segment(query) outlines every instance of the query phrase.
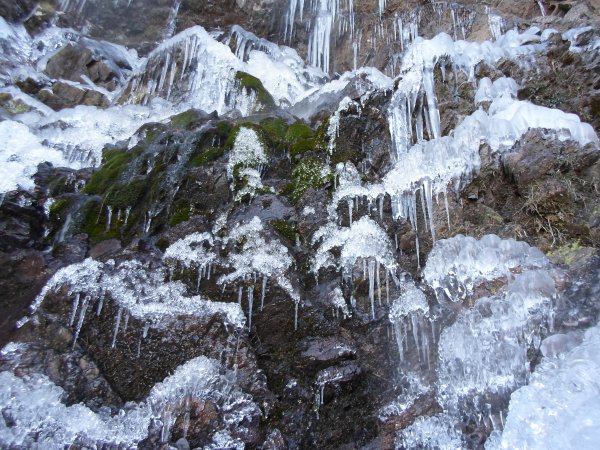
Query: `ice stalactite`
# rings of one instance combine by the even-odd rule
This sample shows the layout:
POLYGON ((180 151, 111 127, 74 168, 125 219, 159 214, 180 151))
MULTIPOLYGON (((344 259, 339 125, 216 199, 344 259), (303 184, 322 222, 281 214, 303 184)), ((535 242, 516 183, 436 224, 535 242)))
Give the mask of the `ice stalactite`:
POLYGON ((379 291, 381 287, 381 279, 376 270, 381 266, 387 270, 395 270, 396 264, 389 238, 383 229, 374 221, 367 216, 363 216, 349 227, 340 227, 331 223, 320 228, 313 236, 312 244, 320 244, 312 262, 312 270, 316 276, 321 268, 330 267, 335 267, 342 273, 342 277, 352 277, 357 264, 362 264, 365 278, 369 277, 369 295, 371 306, 371 316, 375 319, 375 283, 379 291), (341 249, 340 257, 336 259, 331 252, 337 248, 341 249))
POLYGON ((110 230, 113 212, 113 210, 111 206, 107 206, 107 214, 106 223, 105 232, 107 232, 110 230))
POLYGON ((86 295, 83 302, 81 306, 79 317, 77 322, 76 329, 74 334, 72 347, 74 348, 75 346, 80 333, 88 306, 89 300, 90 302, 91 297, 90 295, 86 295))
POLYGON ((375 319, 375 304, 374 300, 375 296, 375 261, 371 260, 368 264, 369 291, 369 295, 371 310, 372 319, 375 319))
POLYGON ((378 0, 378 9, 379 19, 381 20, 383 16, 383 14, 385 10, 386 4, 386 0, 378 0))
POLYGON ((81 294, 79 293, 78 293, 74 296, 73 301, 72 308, 70 317, 69 322, 69 326, 73 326, 73 325, 75 321, 77 311, 79 307, 81 294))
POLYGON ((120 326, 123 309, 122 307, 119 307, 115 320, 112 342, 111 344, 111 348, 114 349, 115 347, 120 326))
POLYGON ((489 6, 486 6, 487 15, 490 32, 493 38, 497 40, 503 33, 504 29, 504 23, 503 18, 499 15, 492 12, 489 6))
POLYGON ((412 328, 412 335, 417 354, 419 361, 429 361, 429 328, 427 325, 429 321, 429 308, 425 294, 411 282, 406 282, 401 284, 402 294, 393 302, 389 312, 389 318, 392 325, 397 345, 401 363, 404 363, 406 354, 408 349, 408 330, 412 328))
POLYGON ((332 37, 337 23, 341 34, 345 29, 346 23, 351 35, 354 35, 355 21, 353 0, 311 0, 313 16, 311 24, 311 34, 309 40, 308 50, 310 64, 319 68, 326 72, 330 71, 332 37), (346 7, 344 11, 348 16, 339 21, 342 7, 346 7))
POLYGON ((252 326, 252 314, 253 310, 254 294, 254 287, 249 285, 247 293, 248 297, 248 328, 251 332, 252 326))
POLYGON ((262 282, 261 296, 260 309, 262 311, 264 307, 264 301, 266 292, 267 284, 268 279, 266 275, 263 275, 262 282))

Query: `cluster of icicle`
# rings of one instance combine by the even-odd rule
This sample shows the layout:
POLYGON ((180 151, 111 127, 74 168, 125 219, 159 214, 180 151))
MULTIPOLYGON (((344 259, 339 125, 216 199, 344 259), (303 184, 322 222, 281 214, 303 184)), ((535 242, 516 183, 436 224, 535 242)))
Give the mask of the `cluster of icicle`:
POLYGON ((244 181, 244 186, 235 194, 235 201, 243 199, 246 195, 252 198, 256 195, 257 191, 264 188, 261 178, 261 174, 268 163, 268 159, 264 145, 255 130, 245 127, 241 127, 238 132, 230 155, 227 167, 227 172, 233 189, 235 185, 234 174, 234 170, 238 170, 237 177, 244 181))
POLYGON ((283 290, 293 300, 295 307, 295 324, 296 328, 300 296, 287 274, 294 261, 287 249, 278 239, 266 239, 263 223, 255 216, 251 221, 245 224, 240 224, 232 230, 228 237, 220 238, 209 233, 194 233, 176 242, 166 249, 164 256, 166 264, 176 270, 184 270, 189 269, 197 271, 197 280, 196 289, 199 293, 202 278, 211 276, 211 270, 217 265, 224 269, 231 269, 232 271, 221 276, 216 280, 225 290, 228 285, 236 284, 238 292, 238 303, 241 309, 243 301, 247 300, 248 326, 251 330, 256 283, 260 283, 260 310, 263 311, 269 280, 283 290), (235 246, 226 258, 222 258, 213 250, 220 246, 224 248, 228 243, 242 243, 235 246), (246 295, 244 298, 244 287, 246 287, 246 295))
MULTIPOLYGON (((231 303, 214 302, 197 295, 188 297, 186 286, 180 282, 165 281, 168 277, 168 271, 163 267, 151 267, 136 260, 125 261, 118 263, 112 260, 104 263, 88 258, 82 262, 68 266, 58 271, 48 282, 37 297, 31 307, 31 312, 35 313, 40 307, 45 298, 53 291, 66 287, 67 293, 72 299, 71 311, 67 324, 74 329, 73 347, 75 345, 85 321, 93 320, 102 313, 105 302, 113 302, 117 312, 115 317, 111 347, 116 347, 119 333, 126 334, 131 316, 144 325, 138 341, 138 356, 140 353, 141 347, 151 328, 166 326, 175 320, 180 315, 204 317, 214 315, 222 315, 226 323, 233 325, 237 329, 241 329, 245 321, 244 315, 238 305, 231 303)), ((25 318, 18 325, 22 325, 29 319, 25 318)))
MULTIPOLYGON (((460 420, 460 414, 466 414, 484 421, 495 429, 502 430, 502 411, 489 405, 489 397, 496 394, 507 394, 526 383, 530 372, 527 350, 531 347, 539 348, 541 335, 553 332, 556 297, 555 283, 549 262, 539 250, 512 239, 504 240, 492 234, 478 240, 460 235, 453 238, 436 242, 423 271, 424 281, 436 293, 438 304, 449 306, 453 303, 460 303, 478 286, 502 279, 506 280, 503 288, 488 296, 477 299, 473 307, 461 310, 453 324, 440 331, 438 319, 429 305, 425 293, 412 282, 400 282, 401 295, 391 305, 389 316, 397 342, 401 365, 406 377, 420 377, 418 368, 422 365, 430 372, 432 368, 436 368, 437 399, 444 411, 436 418, 421 419, 411 427, 401 432, 398 438, 399 443, 418 442, 424 445, 433 437, 425 431, 432 426, 437 427, 460 420), (430 350, 436 342, 438 350, 436 360, 430 350), (407 355, 409 349, 415 349, 416 356, 407 355)), ((460 437, 444 425, 446 431, 435 438, 455 442, 460 437)))
MULTIPOLYGON (((115 415, 94 411, 81 404, 65 406, 63 389, 53 383, 45 375, 35 374, 28 377, 19 377, 9 371, 0 373, 0 378, 3 388, 0 392, 0 402, 5 413, 10 415, 13 422, 9 428, 4 421, 0 421, 0 445, 6 448, 38 448, 61 449, 77 443, 86 447, 122 446, 130 449, 146 437, 152 421, 158 419, 162 422, 160 442, 169 443, 171 430, 177 418, 182 417, 183 433, 186 437, 189 428, 193 402, 209 398, 217 403, 228 415, 229 427, 213 431, 215 444, 227 441, 227 448, 237 448, 239 443, 229 434, 245 420, 251 420, 260 414, 258 407, 247 394, 242 393, 237 386, 234 372, 224 371, 218 362, 204 357, 198 357, 177 368, 173 374, 154 386, 145 400, 115 415)), ((27 351, 27 344, 10 344, 2 350, 2 357, 19 358, 19 353, 27 351)))
MULTIPOLYGON (((390 278, 394 278, 397 267, 390 239, 385 231, 371 218, 365 216, 346 227, 338 226, 333 221, 316 231, 312 238, 312 244, 318 247, 312 262, 312 270, 317 278, 320 270, 332 267, 341 272, 342 280, 346 279, 352 282, 356 275, 356 271, 362 269, 362 276, 369 281, 369 294, 372 318, 375 318, 375 297, 377 292, 378 305, 382 306, 382 297, 381 293, 385 281, 386 296, 384 300, 388 301, 390 278), (338 258, 334 257, 333 250, 339 250, 340 254, 338 258), (382 272, 384 272, 384 281, 382 281, 382 272)), ((338 294, 337 299, 337 305, 341 306, 338 294)))
POLYGON ((130 81, 129 102, 148 104, 155 96, 168 100, 194 99, 195 106, 206 111, 216 110, 219 114, 240 108, 243 115, 247 115, 253 106, 243 90, 232 96, 228 95, 236 90, 236 72, 243 66, 228 47, 218 42, 202 27, 195 26, 164 42, 149 54, 147 62, 137 76, 130 81), (172 94, 177 94, 178 98, 172 98, 172 94))
MULTIPOLYGON (((552 129, 559 140, 573 139, 581 145, 599 141, 591 125, 581 122, 576 115, 535 105, 529 102, 516 100, 517 86, 513 79, 499 78, 492 83, 487 77, 481 80, 475 94, 475 106, 490 101, 488 112, 481 107, 461 122, 449 136, 442 136, 441 124, 433 72, 440 69, 443 81, 448 66, 456 72, 462 71, 475 83, 475 66, 481 63, 493 65, 501 58, 517 59, 523 56, 531 55, 543 48, 550 33, 539 34, 539 29, 532 28, 521 34, 511 30, 493 42, 473 43, 453 40, 449 35, 442 33, 427 41, 417 37, 402 56, 403 73, 392 98, 388 120, 392 143, 391 154, 394 165, 380 183, 363 185, 359 175, 339 184, 334 195, 333 208, 340 202, 347 202, 352 213, 352 204, 362 197, 369 203, 380 202, 386 195, 391 198, 393 218, 408 220, 415 231, 417 251, 419 230, 417 213, 419 202, 423 215, 424 229, 430 232, 434 242, 436 238, 434 222, 434 198, 439 204, 439 194, 443 195, 449 227, 447 188, 453 184, 457 190, 480 169, 479 148, 485 142, 496 152, 506 151, 531 128, 552 129)), ((329 131, 331 153, 335 148, 341 113, 346 110, 347 102, 342 102, 339 111, 335 113, 329 131)))
MULTIPOLYGON (((309 39, 309 61, 311 65, 318 67, 324 71, 329 73, 330 66, 332 41, 336 26, 338 35, 348 32, 353 36, 355 27, 354 0, 309 0, 307 3, 311 13, 311 31, 309 39)), ((305 0, 290 0, 286 19, 284 40, 291 41, 293 35, 295 22, 297 13, 301 22, 304 17, 305 0)))

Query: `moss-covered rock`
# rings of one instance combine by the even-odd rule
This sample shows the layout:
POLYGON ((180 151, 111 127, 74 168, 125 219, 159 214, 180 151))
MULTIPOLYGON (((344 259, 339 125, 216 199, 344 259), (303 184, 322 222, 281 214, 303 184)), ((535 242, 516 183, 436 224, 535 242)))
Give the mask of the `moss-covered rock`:
POLYGON ((297 202, 308 189, 317 189, 321 188, 332 179, 332 175, 327 165, 326 165, 318 159, 313 157, 306 157, 296 166, 292 172, 292 181, 285 187, 284 192, 292 201, 297 202))
POLYGON ((92 176, 85 188, 85 193, 101 195, 111 189, 124 173, 126 167, 133 159, 141 154, 143 150, 140 146, 131 150, 123 149, 107 149, 103 151, 102 162, 101 168, 96 172, 92 176))
POLYGON ((221 157, 225 153, 225 148, 211 147, 191 157, 189 164, 188 162, 189 167, 197 167, 205 165, 214 161, 221 157))
MULTIPOLYGON (((256 94, 256 98, 263 108, 266 107, 271 107, 275 105, 275 102, 273 98, 263 85, 261 81, 257 78, 247 73, 239 70, 236 74, 236 80, 241 84, 239 85, 247 91, 251 91, 256 94)), ((259 105, 258 109, 262 109, 259 105)))

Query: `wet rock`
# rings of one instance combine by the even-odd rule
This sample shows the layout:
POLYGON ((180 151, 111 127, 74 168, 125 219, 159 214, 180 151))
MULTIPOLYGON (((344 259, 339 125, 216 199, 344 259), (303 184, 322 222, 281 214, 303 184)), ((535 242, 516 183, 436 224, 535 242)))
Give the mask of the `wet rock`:
POLYGON ((100 259, 108 257, 113 254, 117 253, 121 248, 121 242, 116 239, 109 239, 101 242, 93 246, 89 251, 88 255, 95 259, 100 259))
POLYGON ((100 92, 90 89, 81 88, 72 84, 61 82, 57 82, 52 85, 52 90, 46 89, 41 90, 36 94, 39 100, 56 111, 66 108, 71 108, 80 105, 103 107, 107 107, 110 103, 106 96, 100 92))
POLYGON ((339 336, 335 336, 322 338, 306 338, 301 344, 303 348, 300 358, 306 362, 303 363, 316 365, 323 364, 333 364, 340 360, 352 358, 356 356, 356 350, 354 341, 349 333, 342 330, 339 336))
POLYGON ((32 12, 35 7, 37 2, 33 0, 25 0, 17 2, 10 0, 0 0, 0 15, 8 21, 11 22, 19 22, 27 18, 32 12))
POLYGON ((48 60, 44 73, 54 80, 65 80, 74 82, 85 83, 89 80, 97 85, 113 91, 130 74, 132 69, 126 55, 107 42, 101 42, 83 38, 79 42, 67 44, 48 60))

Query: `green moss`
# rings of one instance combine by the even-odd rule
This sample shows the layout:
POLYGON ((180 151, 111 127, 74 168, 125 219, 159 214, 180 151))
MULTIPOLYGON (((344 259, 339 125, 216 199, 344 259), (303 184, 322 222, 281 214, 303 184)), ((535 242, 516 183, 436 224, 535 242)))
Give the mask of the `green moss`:
POLYGON ((191 158, 188 164, 191 167, 199 167, 214 161, 221 157, 224 153, 224 148, 211 147, 203 152, 191 158))
POLYGON ((59 199, 52 204, 49 210, 49 214, 50 218, 64 219, 72 203, 70 199, 59 199))
POLYGON ((283 236, 292 242, 294 242, 297 234, 298 234, 297 225, 283 220, 275 220, 270 223, 274 229, 283 236))
POLYGON ((178 224, 186 221, 190 219, 190 205, 183 205, 178 207, 172 215, 169 222, 172 227, 178 224))
POLYGON ((274 144, 285 142, 288 129, 288 124, 284 119, 278 118, 268 118, 260 122, 260 126, 268 137, 274 144))
POLYGON ((266 90, 261 81, 257 78, 247 73, 239 70, 236 74, 236 78, 239 82, 242 87, 248 90, 254 91, 256 94, 258 102, 259 102, 265 106, 274 106, 275 104, 274 100, 270 93, 266 90))
POLYGON ((148 192, 149 185, 149 181, 145 179, 139 179, 123 185, 118 185, 110 191, 105 201, 109 205, 116 208, 120 208, 135 207, 143 198, 144 194, 148 192))
POLYGON ((115 224, 106 232, 106 211, 104 207, 105 205, 100 202, 89 202, 83 209, 83 223, 81 224, 81 228, 89 237, 91 245, 107 239, 119 237, 118 229, 115 224), (100 211, 101 206, 105 211, 100 211))
POLYGON ((182 128, 187 129, 193 122, 199 118, 198 111, 192 109, 185 112, 176 115, 171 117, 170 121, 171 125, 178 128, 182 128))
POLYGON ((170 245, 169 241, 166 238, 162 237, 155 243, 156 248, 158 248, 163 254, 170 245))
POLYGON ((302 195, 310 188, 318 189, 324 186, 331 178, 331 174, 325 165, 321 161, 316 158, 308 157, 302 160, 292 172, 292 182, 287 185, 284 189, 284 194, 289 196, 290 199, 295 202, 299 200, 302 195))
POLYGON ((130 151, 123 149, 104 150, 103 155, 101 168, 93 174, 90 180, 87 184, 84 191, 90 194, 96 194, 100 195, 106 192, 113 187, 128 164, 144 150, 141 148, 137 148, 130 151))
POLYGON ((295 156, 300 155, 309 151, 316 150, 318 149, 316 142, 314 138, 310 138, 306 139, 301 139, 291 145, 289 149, 291 156, 295 156))
POLYGON ((302 140, 309 139, 314 137, 314 133, 310 127, 303 122, 299 121, 290 126, 287 131, 285 136, 285 140, 289 143, 293 143, 302 140))

